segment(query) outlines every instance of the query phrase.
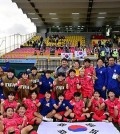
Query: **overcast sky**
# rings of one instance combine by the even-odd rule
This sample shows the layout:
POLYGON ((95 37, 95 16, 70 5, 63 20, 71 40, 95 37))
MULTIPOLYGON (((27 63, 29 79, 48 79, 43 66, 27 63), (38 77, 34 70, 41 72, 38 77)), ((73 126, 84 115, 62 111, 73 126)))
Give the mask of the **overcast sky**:
POLYGON ((37 31, 36 30, 34 23, 31 22, 30 19, 29 20, 25 14, 24 15, 21 9, 18 9, 17 5, 14 3, 12 3, 12 0, 0 0, 0 37, 3 36, 14 34, 20 33, 18 34, 27 34, 33 32, 37 31))

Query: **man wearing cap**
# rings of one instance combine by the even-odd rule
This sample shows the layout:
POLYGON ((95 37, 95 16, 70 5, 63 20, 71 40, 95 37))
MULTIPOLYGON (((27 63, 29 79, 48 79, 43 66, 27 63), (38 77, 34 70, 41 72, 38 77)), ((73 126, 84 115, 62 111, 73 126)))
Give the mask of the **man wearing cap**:
POLYGON ((14 69, 10 68, 7 72, 7 75, 2 78, 1 86, 3 86, 3 93, 6 98, 8 96, 8 92, 11 91, 15 91, 17 86, 17 81, 19 80, 15 77, 14 73, 15 75, 14 69))

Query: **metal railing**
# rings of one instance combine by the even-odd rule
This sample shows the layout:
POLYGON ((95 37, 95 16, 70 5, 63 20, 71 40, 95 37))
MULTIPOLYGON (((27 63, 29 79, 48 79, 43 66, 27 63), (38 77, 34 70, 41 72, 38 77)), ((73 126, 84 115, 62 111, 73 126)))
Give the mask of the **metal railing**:
MULTIPOLYGON (((37 59, 37 63, 35 65, 38 69, 39 70, 51 70, 55 71, 56 68, 61 65, 61 59, 53 59, 51 60, 47 58, 39 58, 41 59, 37 59)), ((96 66, 97 60, 97 58, 95 58, 91 60, 91 64, 94 66, 96 66)), ((68 62, 70 68, 73 64, 75 60, 74 58, 74 60, 69 60, 68 62)), ((83 60, 80 60, 80 65, 83 65, 83 60)))
POLYGON ((16 34, 12 35, 0 38, 0 56, 1 56, 17 48, 20 48, 20 46, 27 42, 29 40, 37 34, 35 33, 32 33, 24 35, 16 34))

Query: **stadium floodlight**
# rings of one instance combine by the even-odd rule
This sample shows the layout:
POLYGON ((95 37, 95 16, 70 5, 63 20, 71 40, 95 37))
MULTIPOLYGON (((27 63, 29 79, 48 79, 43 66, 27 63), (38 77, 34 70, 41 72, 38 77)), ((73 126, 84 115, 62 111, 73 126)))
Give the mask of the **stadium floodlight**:
POLYGON ((35 15, 35 13, 27 13, 30 15, 35 15))
POLYGON ((99 19, 104 19, 106 17, 96 17, 99 19))
POLYGON ((50 19, 56 20, 59 18, 52 18, 50 19))
POLYGON ((49 15, 56 15, 56 13, 49 13, 49 15))
POLYGON ((79 15, 79 13, 72 13, 72 15, 79 15))
POLYGON ((105 12, 100 12, 97 14, 108 14, 105 12))
POLYGON ((36 20, 39 18, 32 18, 30 19, 36 20))

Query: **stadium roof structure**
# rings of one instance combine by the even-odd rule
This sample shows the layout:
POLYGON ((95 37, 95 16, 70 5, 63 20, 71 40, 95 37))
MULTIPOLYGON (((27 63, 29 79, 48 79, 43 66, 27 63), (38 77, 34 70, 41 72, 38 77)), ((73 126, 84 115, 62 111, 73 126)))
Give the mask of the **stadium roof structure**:
POLYGON ((90 26, 99 27, 105 25, 120 25, 120 0, 11 0, 16 3, 18 7, 22 9, 23 13, 24 13, 30 18, 32 22, 34 22, 36 26, 67 26, 90 26))

